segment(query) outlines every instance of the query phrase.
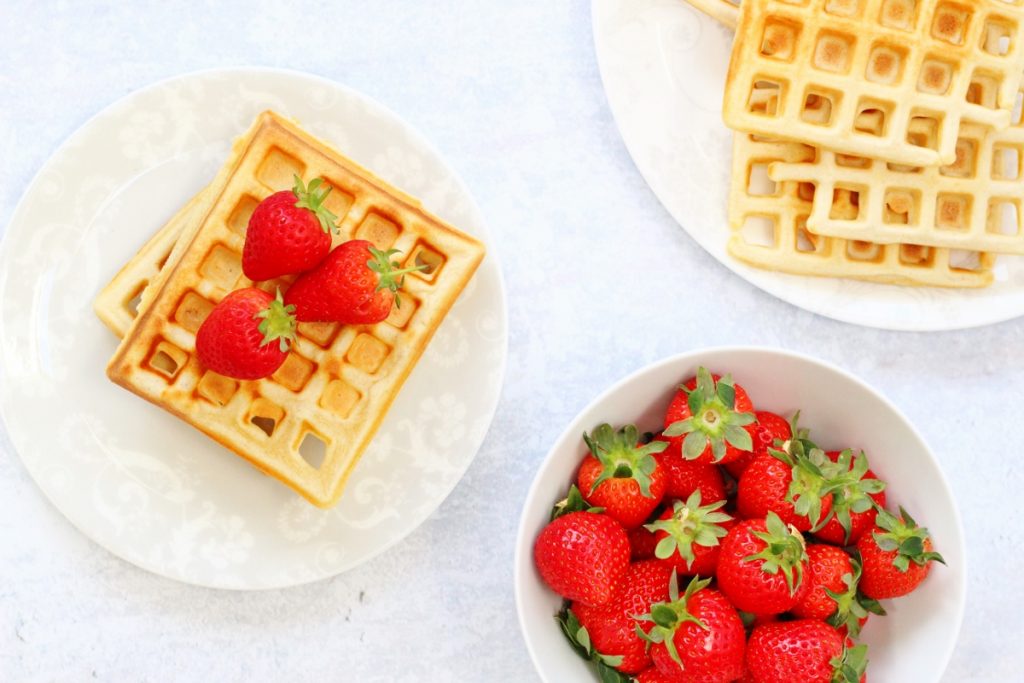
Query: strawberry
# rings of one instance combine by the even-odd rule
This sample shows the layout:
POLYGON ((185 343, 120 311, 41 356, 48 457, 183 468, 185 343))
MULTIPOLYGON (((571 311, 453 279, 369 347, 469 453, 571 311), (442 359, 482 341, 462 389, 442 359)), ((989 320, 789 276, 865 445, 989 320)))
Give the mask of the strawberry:
POLYGON ((628 531, 628 536, 631 548, 631 559, 634 561, 651 559, 655 559, 655 551, 657 543, 657 539, 654 533, 650 531, 643 526, 640 526, 628 531))
POLYGON ((688 575, 713 576, 717 567, 720 548, 719 539, 725 537, 734 519, 720 510, 725 504, 724 499, 702 507, 700 491, 696 491, 685 501, 676 501, 673 506, 665 510, 658 520, 645 526, 653 531, 658 542, 655 551, 655 556, 674 567, 679 574, 688 575))
POLYGON ((841 588, 825 588, 825 592, 831 599, 835 610, 825 619, 828 623, 836 627, 841 634, 854 638, 859 638, 861 629, 867 621, 870 613, 883 616, 887 613, 878 602, 861 594, 859 590, 859 584, 862 573, 860 561, 855 557, 849 557, 852 572, 841 576, 841 588))
POLYGON ((216 305, 203 322, 196 334, 196 351, 199 362, 206 368, 222 375, 243 380, 255 380, 271 375, 282 365, 287 355, 289 344, 295 337, 296 322, 293 315, 294 307, 284 305, 279 290, 276 297, 256 288, 246 288, 232 292, 216 305))
POLYGON ((861 557, 862 571, 860 590, 865 596, 878 600, 903 596, 915 590, 929 573, 931 561, 945 562, 939 553, 935 552, 927 529, 919 526, 901 506, 899 518, 883 509, 878 511, 875 528, 861 537, 855 546, 861 557))
MULTIPOLYGON (((670 583, 670 601, 653 604, 650 613, 640 617, 641 621, 653 624, 643 636, 651 643, 650 654, 656 668, 665 676, 692 683, 728 683, 743 675, 744 665, 745 632, 737 611, 719 591, 707 588, 711 580, 695 578, 689 583, 683 596, 679 596, 677 580, 674 575, 670 583)), ((643 629, 638 625, 638 632, 643 633, 643 629)))
POLYGON ((795 617, 825 620, 837 611, 837 601, 831 596, 844 592, 846 588, 845 578, 853 577, 853 569, 849 555, 841 549, 833 546, 814 544, 808 544, 806 550, 808 557, 808 568, 804 580, 808 585, 808 589, 800 601, 790 611, 795 617))
POLYGON ((756 411, 753 436, 753 451, 743 454, 740 458, 725 464, 725 468, 734 478, 739 479, 742 473, 751 462, 759 455, 767 453, 768 448, 776 447, 776 441, 784 442, 792 438, 792 430, 789 422, 777 414, 766 411, 756 411))
POLYGON ((753 448, 751 435, 755 418, 750 400, 745 391, 728 376, 720 377, 701 367, 695 376, 682 385, 667 409, 663 434, 680 442, 683 456, 687 459, 708 464, 724 464, 737 459, 753 448))
POLYGON ((534 544, 534 561, 541 576, 550 588, 567 599, 590 605, 606 604, 611 598, 616 584, 628 569, 630 550, 628 538, 621 524, 607 515, 586 511, 572 511, 557 517, 540 532, 534 544))
POLYGON ((301 275, 286 292, 285 302, 296 307, 296 317, 301 322, 338 322, 346 324, 372 324, 385 320, 390 313, 392 304, 401 305, 397 294, 406 273, 421 270, 422 266, 402 268, 390 259, 398 250, 380 251, 366 240, 351 240, 338 246, 314 269, 301 275))
POLYGON ((746 652, 746 664, 752 679, 758 683, 856 683, 862 679, 867 663, 866 646, 847 648, 842 635, 826 623, 811 619, 803 619, 795 621, 780 622, 759 626, 751 633, 746 652))
POLYGON ((655 667, 652 666, 636 675, 634 679, 636 683, 680 683, 688 679, 673 676, 669 676, 661 672, 655 667))
POLYGON ((792 526, 787 527, 775 513, 771 512, 763 519, 744 520, 731 529, 722 542, 717 573, 718 587, 738 609, 758 615, 782 613, 791 609, 801 600, 808 586, 804 578, 809 564, 803 536, 792 526))
POLYGON ((634 674, 648 667, 651 662, 645 642, 636 632, 637 621, 635 617, 650 612, 652 604, 669 600, 669 584, 672 577, 672 569, 657 560, 632 564, 620 580, 610 601, 602 606, 589 606, 574 602, 570 609, 576 616, 581 627, 586 629, 590 644, 594 651, 603 654, 605 663, 613 663, 614 668, 623 673, 634 674))
POLYGON ((691 461, 684 458, 681 451, 681 440, 659 436, 654 440, 667 442, 667 447, 658 456, 658 461, 667 474, 665 498, 686 499, 696 491, 700 491, 702 499, 707 503, 726 499, 726 491, 721 471, 714 465, 691 461))
POLYGON ((259 203, 250 217, 244 243, 242 265, 245 276, 255 281, 267 280, 284 275, 300 273, 316 267, 329 253, 332 240, 332 232, 338 232, 335 223, 337 217, 322 204, 333 188, 324 185, 321 178, 313 179, 307 188, 296 174, 293 189, 274 193, 259 203))
POLYGON ((832 506, 832 495, 828 490, 832 469, 837 466, 826 457, 822 450, 813 447, 807 454, 802 440, 794 439, 786 443, 783 450, 770 448, 767 454, 757 457, 743 472, 738 485, 737 509, 742 518, 760 518, 773 511, 787 524, 792 525, 801 531, 807 531, 826 522, 832 506))
POLYGON ((833 516, 819 529, 812 533, 817 539, 837 545, 848 545, 856 543, 862 535, 875 524, 876 508, 884 508, 886 503, 885 486, 868 467, 867 457, 862 451, 855 456, 851 449, 840 451, 829 451, 825 455, 838 465, 830 485, 833 491, 833 516))
POLYGON ((628 530, 644 523, 660 503, 665 492, 666 476, 653 454, 664 450, 667 444, 660 441, 653 441, 645 445, 638 445, 639 433, 634 425, 623 426, 617 433, 609 424, 601 424, 589 435, 585 433, 583 438, 591 454, 585 457, 578 472, 577 483, 587 502, 594 506, 603 507, 606 514, 620 522, 628 530))

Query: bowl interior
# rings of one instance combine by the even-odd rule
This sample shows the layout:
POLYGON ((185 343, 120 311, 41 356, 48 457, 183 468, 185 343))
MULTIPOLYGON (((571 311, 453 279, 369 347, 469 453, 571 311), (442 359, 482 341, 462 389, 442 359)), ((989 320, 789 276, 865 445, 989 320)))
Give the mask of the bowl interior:
POLYGON ((686 353, 643 368, 606 391, 572 421, 543 461, 530 490, 521 516, 515 562, 515 589, 521 629, 541 679, 551 682, 596 680, 596 675, 567 645, 553 617, 562 599, 545 587, 532 563, 532 542, 548 519, 551 505, 564 496, 585 451, 580 435, 603 421, 617 425, 634 422, 642 429, 659 429, 665 406, 676 386, 703 365, 717 373, 729 373, 748 391, 755 407, 788 416, 799 408, 802 424, 811 430, 811 435, 821 446, 864 448, 877 475, 888 482, 887 496, 891 509, 903 504, 931 533, 949 566, 934 565, 927 581, 913 594, 885 604, 889 616, 872 619, 864 630, 864 641, 869 644, 870 681, 939 681, 959 633, 965 597, 965 561, 961 522, 947 482, 922 438, 894 406, 858 379, 828 364, 798 354, 759 348, 723 348, 686 353))

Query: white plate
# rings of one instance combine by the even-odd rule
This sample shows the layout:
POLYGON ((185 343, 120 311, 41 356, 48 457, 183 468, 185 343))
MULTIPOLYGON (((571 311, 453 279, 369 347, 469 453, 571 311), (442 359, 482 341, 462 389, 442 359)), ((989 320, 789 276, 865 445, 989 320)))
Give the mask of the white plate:
POLYGON ((108 382, 103 371, 117 341, 92 313, 91 298, 176 208, 207 183, 227 154, 231 140, 246 129, 259 111, 270 108, 290 116, 384 178, 416 196, 433 212, 486 241, 484 222, 464 183, 419 134, 381 105, 334 82, 296 72, 249 68, 200 72, 157 83, 112 104, 79 129, 39 171, 15 212, 0 250, 0 407, 13 443, 34 480, 59 510, 90 538, 130 562, 168 577, 205 586, 248 589, 293 585, 334 575, 369 559, 406 536, 434 511, 458 482, 480 446, 493 417, 504 372, 507 344, 506 306, 501 275, 492 250, 411 375, 335 509, 322 512, 182 422, 108 382))
POLYGON ((928 578, 914 593, 899 599, 883 601, 889 616, 871 618, 862 633, 869 648, 868 680, 876 682, 938 683, 958 638, 966 601, 966 557, 962 522, 951 491, 939 464, 919 433, 893 404, 859 379, 834 366, 802 354, 766 348, 738 347, 699 350, 671 357, 638 370, 601 394, 569 424, 539 467, 521 514, 515 553, 514 583, 519 621, 534 664, 544 682, 597 681, 597 674, 571 649, 553 618, 563 601, 545 586, 534 566, 532 548, 536 536, 548 521, 552 504, 564 496, 585 451, 579 435, 604 421, 617 425, 634 421, 642 430, 659 426, 675 387, 703 365, 718 373, 730 373, 748 392, 756 407, 786 415, 801 409, 801 424, 811 429, 811 436, 826 448, 863 447, 879 477, 888 482, 887 499, 890 510, 901 504, 929 530, 948 565, 933 564, 928 578))
POLYGON ((593 0, 592 13, 597 56, 608 100, 626 145, 643 177, 672 216, 702 247, 731 270, 758 287, 796 306, 839 320, 873 327, 920 331, 957 329, 993 323, 1024 315, 1024 258, 1000 256, 996 272, 997 282, 985 290, 952 290, 890 286, 847 280, 794 276, 755 269, 732 259, 725 250, 728 233, 726 214, 732 136, 721 121, 721 102, 732 39, 731 32, 689 6, 684 0, 593 0))

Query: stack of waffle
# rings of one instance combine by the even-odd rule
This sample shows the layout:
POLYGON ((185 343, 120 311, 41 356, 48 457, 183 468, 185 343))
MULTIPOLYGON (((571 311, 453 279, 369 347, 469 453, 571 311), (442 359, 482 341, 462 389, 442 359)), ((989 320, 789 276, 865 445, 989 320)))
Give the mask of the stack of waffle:
POLYGON ((783 272, 844 277, 900 284, 980 288, 992 283, 995 254, 1023 254, 1024 134, 1021 106, 1024 65, 1024 0, 742 0, 738 9, 726 0, 692 0, 694 4, 737 28, 722 106, 724 121, 735 133, 729 213, 731 254, 752 265, 783 272))
MULTIPOLYGON (((95 300, 96 314, 122 340, 106 371, 115 382, 187 422, 321 507, 336 503, 351 472, 424 349, 483 258, 484 248, 479 242, 424 211, 418 202, 392 187, 284 118, 266 111, 236 143, 228 160, 210 185, 181 209, 123 268, 95 300), (263 197, 292 186, 293 174, 308 179, 321 177, 334 188, 325 205, 340 218, 335 243, 354 238, 370 240, 380 249, 399 249, 406 263, 425 267, 407 276, 398 306, 383 323, 364 326, 301 323, 286 362, 270 378, 240 382, 203 369, 195 355, 195 333, 213 306, 234 289, 254 285, 241 272, 241 254, 250 214, 263 197)), ((269 291, 288 286, 286 279, 254 284, 269 291)))

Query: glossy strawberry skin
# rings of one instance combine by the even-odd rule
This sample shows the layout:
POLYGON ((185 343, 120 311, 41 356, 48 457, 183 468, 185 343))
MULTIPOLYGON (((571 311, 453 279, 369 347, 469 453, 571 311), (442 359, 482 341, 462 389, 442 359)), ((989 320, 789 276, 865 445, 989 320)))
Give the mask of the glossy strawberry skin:
MULTIPOLYGON (((692 576, 711 577, 715 575, 717 568, 722 545, 706 546, 694 543, 691 546, 695 558, 692 563, 688 561, 677 552, 670 557, 662 560, 666 565, 675 569, 679 575, 692 576)), ((662 520, 670 520, 673 516, 673 508, 668 508, 658 518, 662 520)), ((659 530, 654 533, 657 542, 669 536, 667 532, 659 530)), ((718 525, 727 530, 736 524, 732 520, 718 525)))
POLYGON ((636 675, 635 678, 636 683, 685 683, 688 679, 683 677, 669 676, 663 673, 653 666, 636 675))
MULTIPOLYGON (((755 536, 754 532, 765 532, 767 528, 763 519, 743 520, 732 528, 722 542, 717 572, 718 587, 738 609, 757 615, 778 614, 790 610, 802 599, 808 588, 806 580, 800 581, 795 592, 791 594, 783 573, 770 574, 762 570, 763 561, 756 559, 748 562, 744 559, 760 552, 766 547, 765 542, 755 536)), ((802 564, 804 576, 808 572, 805 560, 802 564)))
POLYGON ((631 547, 631 559, 635 562, 641 560, 654 559, 657 540, 654 533, 641 526, 629 530, 628 535, 631 547))
MULTIPOLYGON (((886 551, 879 548, 873 536, 874 533, 883 533, 882 529, 874 527, 859 538, 856 547, 861 557, 862 573, 859 585, 860 590, 865 596, 878 600, 901 597, 915 590, 926 579, 931 567, 931 561, 921 566, 911 561, 906 572, 902 572, 892 564, 898 553, 896 550, 886 551)), ((929 553, 934 549, 931 540, 927 538, 924 542, 924 550, 929 553)))
POLYGON ((372 324, 383 321, 389 316, 395 296, 388 288, 378 290, 379 276, 367 266, 372 257, 369 249, 373 244, 364 240, 351 240, 338 246, 314 269, 301 275, 291 286, 285 294, 285 303, 296 307, 295 314, 299 322, 339 322, 345 324, 372 324))
POLYGON ((842 578, 847 574, 853 575, 854 571, 848 554, 840 548, 826 545, 810 544, 806 548, 810 564, 804 580, 808 583, 808 588, 802 599, 790 611, 795 617, 825 620, 835 612, 837 606, 835 600, 826 593, 826 588, 840 595, 848 589, 842 578))
POLYGON ((721 472, 718 467, 706 463, 686 460, 681 453, 681 440, 660 436, 656 440, 669 442, 667 449, 656 456, 666 476, 665 498, 685 500, 696 490, 700 490, 702 504, 709 504, 726 498, 725 486, 721 472))
POLYGON ((659 464, 650 475, 649 491, 650 497, 644 496, 637 481, 631 478, 613 478, 605 480, 592 491, 593 485, 602 472, 603 467, 596 457, 589 455, 584 458, 578 473, 577 484, 585 499, 591 506, 605 508, 604 513, 619 521, 627 530, 635 528, 643 524, 662 501, 666 486, 666 478, 664 470, 659 464))
MULTIPOLYGON (((809 531, 814 524, 805 516, 797 515, 791 502, 785 500, 792 480, 792 467, 769 454, 757 456, 748 466, 740 478, 738 486, 737 507, 740 516, 744 518, 763 518, 769 511, 777 513, 782 521, 793 526, 803 532, 809 531)), ((821 518, 827 516, 831 508, 832 496, 828 494, 822 498, 821 509, 821 518)))
POLYGON ((611 599, 617 583, 628 570, 630 553, 629 540, 621 524, 606 515, 587 512, 573 512, 556 518, 539 533, 534 545, 534 562, 541 576, 550 588, 567 599, 591 606, 605 604, 611 599))
POLYGON ((247 278, 258 281, 304 272, 316 267, 328 254, 332 242, 331 235, 323 229, 315 214, 306 208, 297 207, 298 198, 291 189, 274 193, 259 203, 249 220, 243 252, 242 267, 247 278))
MULTIPOLYGON (((672 424, 686 419, 691 416, 687 393, 680 388, 671 400, 667 409, 664 424, 666 428, 672 424)), ((710 443, 707 448, 692 462, 723 465, 736 460, 743 456, 745 452, 738 449, 730 444, 726 444, 725 454, 720 461, 715 461, 710 443)), ((747 393, 739 384, 735 384, 735 412, 742 413, 753 411, 753 405, 747 393)), ((692 390, 697 386, 697 380, 694 376, 684 383, 685 388, 692 390)), ((681 448, 683 437, 668 437, 676 443, 676 447, 681 448)), ((753 438, 756 423, 744 427, 753 438)), ((721 377, 713 373, 712 378, 717 382, 721 377)))
POLYGON ((769 447, 774 447, 775 439, 787 440, 791 438, 792 432, 790 425, 785 419, 774 413, 767 411, 755 411, 756 421, 753 426, 752 438, 754 447, 753 451, 743 454, 740 458, 725 464, 725 468, 734 478, 739 479, 746 467, 759 455, 766 454, 769 447))
POLYGON ((844 639, 834 628, 819 620, 804 619, 795 621, 771 623, 756 627, 751 634, 746 651, 746 665, 753 680, 759 683, 828 683, 832 680, 834 666, 829 662, 843 652, 844 639))
POLYGON ((652 604, 668 600, 671 570, 659 561, 647 561, 632 564, 618 583, 609 602, 600 606, 590 606, 575 602, 571 608, 580 622, 587 630, 595 650, 603 655, 623 657, 622 661, 616 668, 623 673, 636 674, 651 665, 645 641, 636 634, 635 627, 639 622, 633 617, 650 612, 652 604))
POLYGON ((275 297, 257 288, 247 288, 231 292, 211 311, 198 330, 196 336, 196 349, 199 362, 206 368, 222 375, 243 380, 254 380, 272 375, 283 363, 288 353, 281 351, 278 342, 263 344, 264 334, 259 331, 260 320, 255 316, 261 311, 266 309, 275 297))
POLYGON ((664 643, 651 644, 650 654, 656 668, 671 679, 693 683, 728 683, 740 677, 744 669, 745 631, 741 620, 736 610, 723 594, 714 589, 704 588, 692 596, 687 604, 688 612, 702 621, 706 629, 692 622, 686 622, 679 625, 673 637, 673 642, 683 664, 682 669, 671 657, 664 643))
MULTIPOLYGON (((819 540, 836 545, 854 545, 863 535, 867 531, 873 528, 877 514, 875 508, 862 512, 850 512, 851 526, 849 540, 847 541, 845 531, 836 517, 829 519, 822 528, 812 534, 819 540)), ((885 490, 868 495, 881 508, 885 508, 887 502, 885 490)), ((825 453, 831 460, 836 461, 841 451, 829 451, 825 453)), ((864 476, 865 479, 878 479, 877 475, 872 471, 868 469, 864 476)))

